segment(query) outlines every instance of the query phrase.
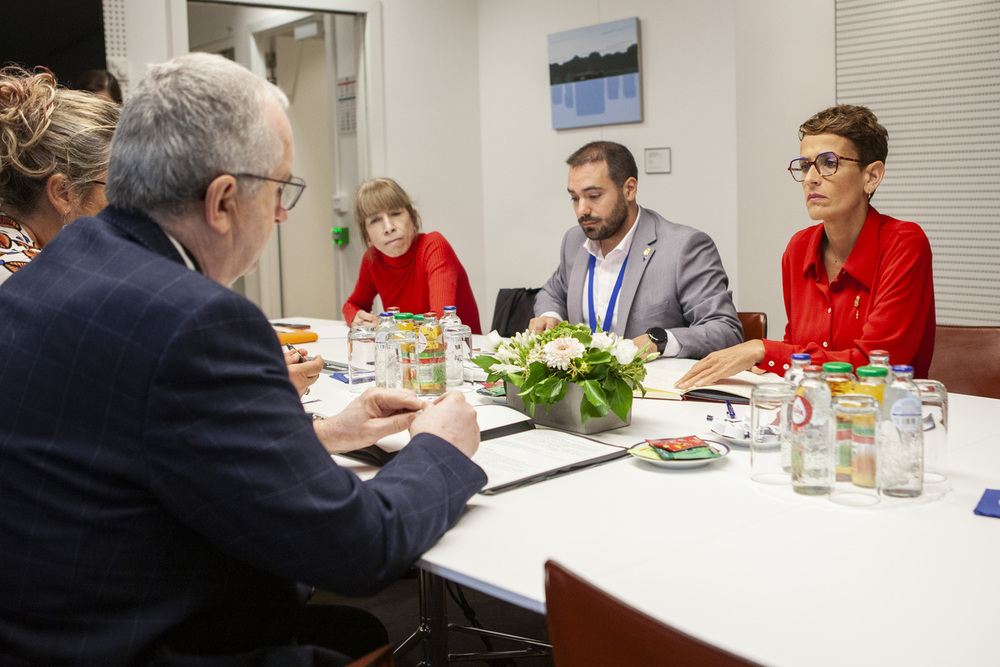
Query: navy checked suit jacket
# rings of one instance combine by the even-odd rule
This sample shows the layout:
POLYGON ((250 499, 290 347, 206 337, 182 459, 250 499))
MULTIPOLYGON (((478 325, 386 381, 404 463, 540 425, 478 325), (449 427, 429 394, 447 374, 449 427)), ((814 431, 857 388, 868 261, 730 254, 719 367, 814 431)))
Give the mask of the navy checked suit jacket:
POLYGON ((251 302, 187 267, 159 226, 147 217, 108 208, 97 217, 74 221, 33 261, 1 286, 0 300, 0 664, 301 664, 317 659, 311 648, 287 647, 291 618, 303 599, 301 582, 346 594, 368 595, 403 571, 457 520, 467 500, 486 483, 485 473, 448 443, 424 433, 367 484, 335 464, 321 445, 288 377, 278 342, 264 315, 251 302))

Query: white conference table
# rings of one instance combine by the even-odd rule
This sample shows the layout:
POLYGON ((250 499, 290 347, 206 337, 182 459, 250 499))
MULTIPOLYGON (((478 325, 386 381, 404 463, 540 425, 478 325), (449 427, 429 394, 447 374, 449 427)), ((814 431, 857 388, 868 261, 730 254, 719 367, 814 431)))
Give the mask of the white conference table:
MULTIPOLYGON (((632 606, 705 641, 766 665, 1000 664, 1000 520, 972 513, 986 488, 1000 488, 1000 400, 952 394, 949 415, 949 473, 947 482, 928 486, 922 498, 884 502, 872 508, 847 508, 821 498, 798 496, 789 487, 765 486, 749 480, 749 451, 735 446, 727 457, 703 467, 683 470, 665 469, 628 458, 494 496, 475 495, 462 519, 417 563, 425 571, 544 614, 544 562, 552 558, 632 606)), ((628 446, 649 438, 696 434, 710 439, 706 414, 722 415, 719 404, 645 399, 634 402, 631 426, 592 436, 608 443, 628 446)), ((350 400, 344 384, 322 377, 316 392, 330 411, 350 400)), ((304 346, 330 356, 343 355, 346 342, 325 338, 304 346)))

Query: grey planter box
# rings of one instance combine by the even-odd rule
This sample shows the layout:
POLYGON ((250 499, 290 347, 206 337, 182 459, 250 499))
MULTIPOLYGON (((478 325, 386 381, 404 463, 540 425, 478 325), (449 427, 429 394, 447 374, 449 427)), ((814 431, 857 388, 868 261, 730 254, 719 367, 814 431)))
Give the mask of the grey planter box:
MULTIPOLYGON (((631 420, 631 408, 624 423, 613 411, 604 417, 587 419, 586 423, 581 424, 580 405, 584 398, 583 391, 578 384, 569 383, 564 400, 549 406, 536 404, 533 421, 537 424, 582 434, 591 434, 628 426, 631 420)), ((529 413, 519 396, 518 389, 515 385, 505 382, 507 405, 527 415, 529 413)))

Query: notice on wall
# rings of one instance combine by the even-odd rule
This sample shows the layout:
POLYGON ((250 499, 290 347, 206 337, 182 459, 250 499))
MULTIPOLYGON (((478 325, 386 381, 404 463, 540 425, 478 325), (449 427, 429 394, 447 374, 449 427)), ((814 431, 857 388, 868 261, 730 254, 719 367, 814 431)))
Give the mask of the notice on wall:
POLYGON ((342 133, 351 132, 356 132, 357 128, 356 85, 356 76, 348 76, 337 79, 337 113, 338 131, 342 133))

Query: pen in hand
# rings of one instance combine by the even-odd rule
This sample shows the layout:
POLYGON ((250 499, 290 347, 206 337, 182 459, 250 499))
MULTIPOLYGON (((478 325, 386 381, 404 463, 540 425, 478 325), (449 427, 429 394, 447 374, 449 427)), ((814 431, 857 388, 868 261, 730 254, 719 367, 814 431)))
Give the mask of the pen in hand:
POLYGON ((307 358, 299 353, 297 349, 290 343, 286 343, 286 348, 291 351, 297 354, 299 358, 296 363, 303 363, 307 361, 307 358))

